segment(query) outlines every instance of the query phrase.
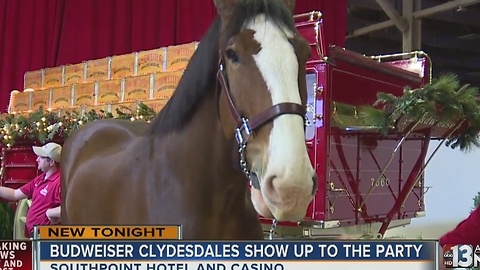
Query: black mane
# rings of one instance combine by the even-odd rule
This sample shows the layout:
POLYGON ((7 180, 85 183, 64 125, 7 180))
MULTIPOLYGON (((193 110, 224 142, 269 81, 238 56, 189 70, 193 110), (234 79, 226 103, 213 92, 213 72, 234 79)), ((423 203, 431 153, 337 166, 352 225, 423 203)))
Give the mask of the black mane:
POLYGON ((219 17, 216 18, 205 35, 199 43, 198 47, 190 60, 174 93, 169 101, 152 122, 151 132, 160 136, 182 128, 192 117, 201 101, 209 95, 214 93, 214 88, 216 85, 216 74, 218 67, 219 49, 223 50, 228 39, 241 31, 244 25, 260 14, 265 14, 266 18, 270 19, 279 26, 284 27, 291 31, 296 31, 292 14, 287 8, 282 0, 238 0, 230 21, 224 28, 223 39, 220 41, 221 27, 221 21, 219 17))
POLYGON ((265 14, 266 19, 269 19, 280 27, 285 27, 292 32, 296 32, 293 16, 290 10, 288 9, 283 0, 239 0, 232 14, 230 22, 226 25, 224 34, 225 40, 220 41, 223 49, 229 38, 240 32, 244 25, 248 23, 260 14, 265 14))

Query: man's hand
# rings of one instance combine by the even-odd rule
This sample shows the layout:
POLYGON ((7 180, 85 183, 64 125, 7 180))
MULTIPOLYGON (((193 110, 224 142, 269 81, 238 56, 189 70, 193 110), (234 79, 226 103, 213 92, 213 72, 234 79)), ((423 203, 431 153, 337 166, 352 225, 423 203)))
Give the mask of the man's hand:
POLYGON ((60 215, 61 207, 60 206, 53 208, 49 209, 46 211, 46 215, 49 220, 52 224, 58 224, 60 221, 60 215))

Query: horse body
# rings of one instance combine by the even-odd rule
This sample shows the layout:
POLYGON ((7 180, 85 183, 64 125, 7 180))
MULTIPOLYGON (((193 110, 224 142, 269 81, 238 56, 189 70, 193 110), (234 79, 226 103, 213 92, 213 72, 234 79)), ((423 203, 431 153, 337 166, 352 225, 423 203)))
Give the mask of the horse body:
POLYGON ((210 102, 205 102, 192 120, 198 119, 211 119, 210 122, 203 121, 201 126, 197 125, 188 126, 161 139, 149 136, 147 123, 124 120, 100 120, 89 123, 74 133, 64 147, 64 161, 62 165, 63 174, 66 175, 63 187, 65 213, 63 220, 69 224, 107 225, 116 224, 148 225, 163 224, 182 224, 183 239, 262 239, 262 234, 257 215, 246 195, 247 184, 243 175, 227 167, 217 167, 215 160, 231 160, 231 148, 225 148, 221 128, 215 118, 215 106, 210 102), (101 161, 95 159, 95 155, 102 156, 101 161), (71 205, 77 205, 82 207, 73 209, 71 205), (225 179, 221 182, 215 182, 215 179, 225 179), (96 194, 94 199, 88 194, 96 194))
POLYGON ((311 49, 295 30, 292 14, 293 0, 214 0, 220 15, 200 42, 185 71, 174 94, 152 123, 135 122, 123 120, 99 120, 90 123, 75 131, 65 142, 62 155, 62 224, 112 225, 119 224, 181 224, 183 239, 263 239, 263 234, 257 212, 267 217, 292 221, 302 219, 316 189, 316 177, 307 154, 304 138, 303 119, 305 114, 306 92, 305 64, 311 49), (250 195, 246 180, 258 180, 250 195))

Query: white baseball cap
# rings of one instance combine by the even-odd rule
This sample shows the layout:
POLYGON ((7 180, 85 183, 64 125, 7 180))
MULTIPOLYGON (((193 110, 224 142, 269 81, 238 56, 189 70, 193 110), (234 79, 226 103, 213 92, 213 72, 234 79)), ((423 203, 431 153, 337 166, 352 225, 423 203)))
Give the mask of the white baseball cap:
POLYGON ((52 142, 44 145, 40 147, 36 146, 32 146, 34 152, 37 156, 46 157, 47 157, 57 162, 61 162, 61 154, 62 148, 59 144, 52 142))

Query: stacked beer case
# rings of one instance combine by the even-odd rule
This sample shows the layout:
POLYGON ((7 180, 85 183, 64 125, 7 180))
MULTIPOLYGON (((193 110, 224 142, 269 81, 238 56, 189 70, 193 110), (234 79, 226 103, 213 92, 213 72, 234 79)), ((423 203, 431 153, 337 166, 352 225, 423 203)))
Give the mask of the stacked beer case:
POLYGON ((85 113, 91 110, 115 113, 117 108, 128 108, 135 111, 140 101, 159 112, 172 95, 191 57, 198 46, 198 41, 184 44, 165 47, 96 59, 65 65, 26 72, 24 76, 24 90, 12 90, 9 105, 8 114, 27 114, 37 110, 41 107, 45 110, 57 112, 61 115, 67 112, 75 111, 81 113, 85 113))

